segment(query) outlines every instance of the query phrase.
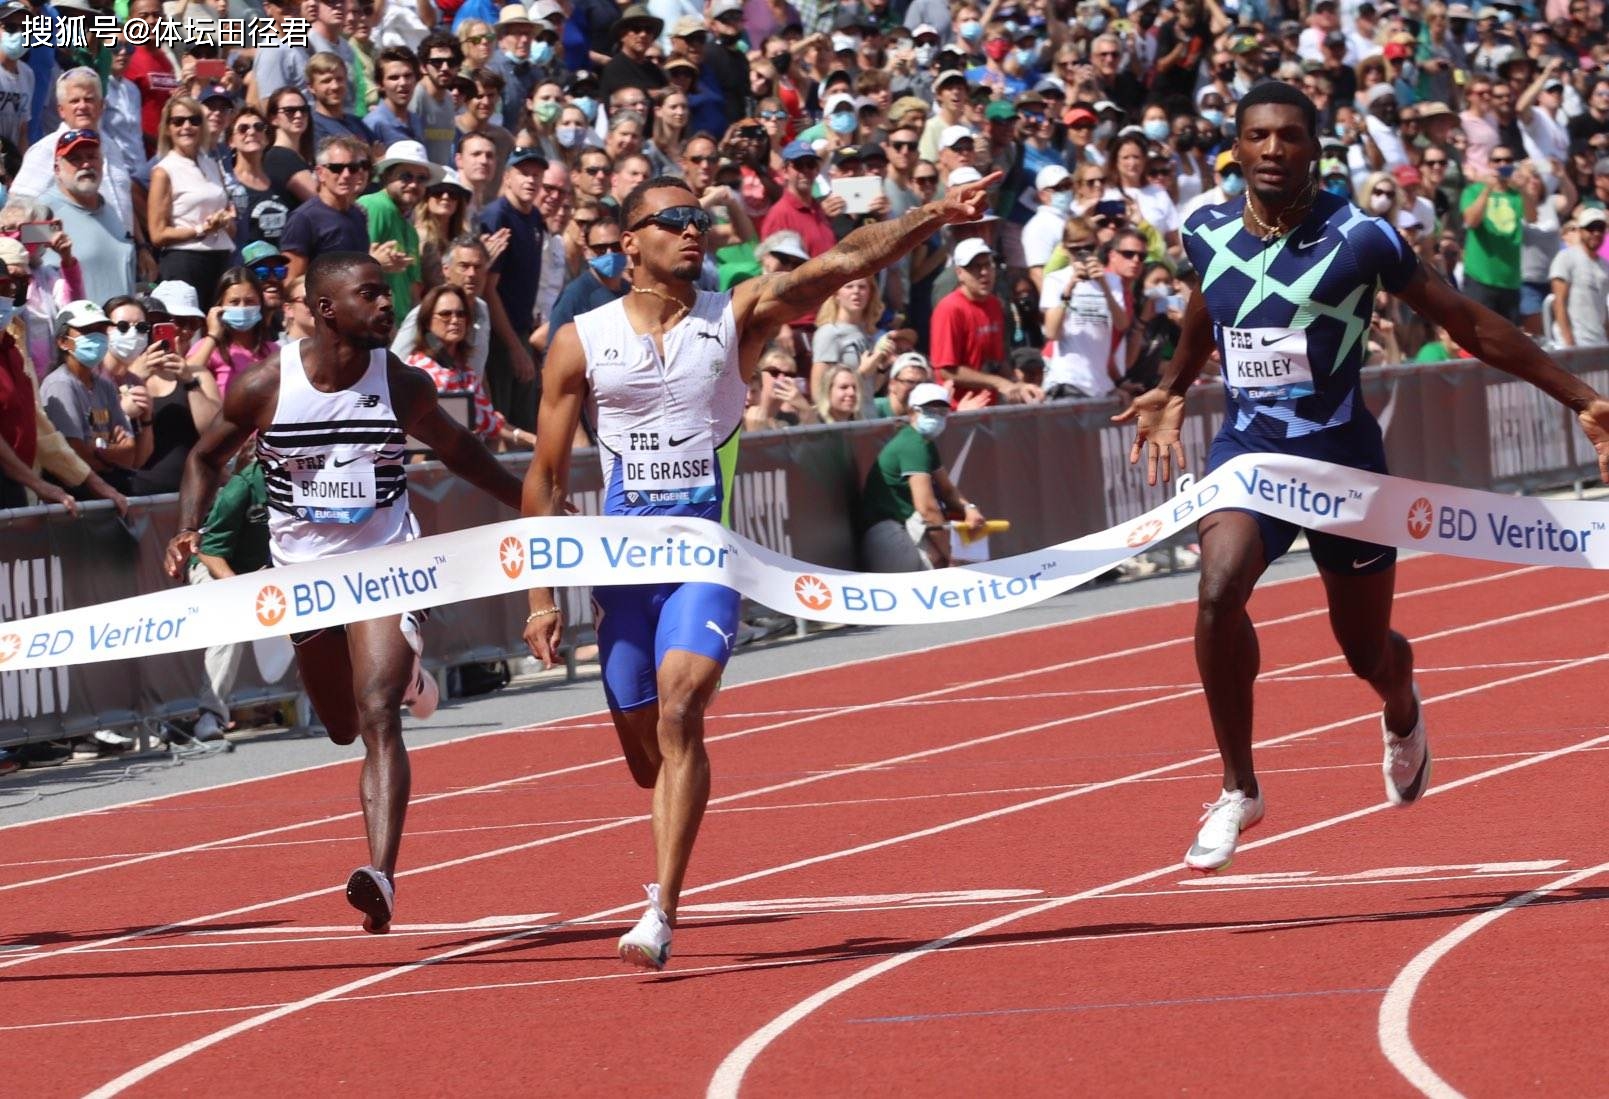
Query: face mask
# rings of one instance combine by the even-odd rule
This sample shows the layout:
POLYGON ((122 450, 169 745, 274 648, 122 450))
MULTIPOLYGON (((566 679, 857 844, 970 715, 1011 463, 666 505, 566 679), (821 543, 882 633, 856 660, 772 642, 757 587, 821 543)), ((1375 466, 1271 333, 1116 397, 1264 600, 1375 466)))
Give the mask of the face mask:
POLYGON ((262 318, 262 311, 260 306, 239 306, 222 309, 221 318, 226 326, 236 331, 247 331, 258 325, 262 318))
POLYGON ((530 58, 531 62, 537 65, 543 65, 550 61, 554 53, 553 44, 544 40, 534 42, 531 48, 530 58))
POLYGON ((1178 311, 1181 312, 1185 309, 1185 300, 1183 296, 1173 295, 1162 299, 1159 307, 1164 312, 1178 311))
POLYGON ((947 419, 946 414, 924 411, 919 411, 916 416, 913 425, 916 431, 925 438, 931 440, 940 436, 945 430, 947 419))
POLYGON ((1233 64, 1220 66, 1215 71, 1218 78, 1226 82, 1232 80, 1236 74, 1236 68, 1233 64))
POLYGON ((1096 15, 1083 17, 1080 21, 1085 28, 1092 34, 1100 34, 1105 28, 1107 21, 1106 17, 1100 13, 1096 15))
POLYGON ((590 257, 588 261, 590 267, 602 277, 608 279, 617 278, 623 274, 627 265, 627 258, 623 252, 611 252, 599 257, 590 257))
POLYGON ((121 361, 128 362, 140 355, 149 344, 149 338, 147 334, 131 330, 127 332, 119 332, 114 335, 109 335, 109 347, 113 355, 121 361))
POLYGON ((0 33, 0 52, 4 53, 6 57, 15 60, 22 58, 28 51, 27 32, 11 33, 0 33))
POLYGON ((791 65, 792 55, 788 53, 781 53, 770 58, 773 66, 779 75, 784 75, 788 72, 791 65))
POLYGON ((1351 195, 1349 183, 1343 179, 1333 179, 1323 182, 1323 190, 1330 194, 1345 198, 1351 195))
POLYGON ((986 43, 984 50, 987 57, 997 62, 1002 61, 1010 51, 1010 43, 1002 39, 997 39, 986 43))
POLYGON ((958 30, 962 39, 970 43, 974 43, 981 39, 985 29, 979 21, 968 21, 960 24, 958 30))
POLYGON ((1200 111, 1201 117, 1216 128, 1222 125, 1224 118, 1222 110, 1207 108, 1200 111))
POLYGON ((0 299, 0 330, 7 328, 10 324, 16 311, 16 306, 11 300, 0 299))
POLYGON ((537 103, 533 109, 533 114, 538 121, 545 125, 549 125, 558 117, 561 108, 559 103, 555 101, 542 101, 537 103))
POLYGON ((556 129, 556 137, 560 145, 566 148, 573 148, 581 143, 584 128, 577 126, 562 126, 556 129))
POLYGON ((596 121, 598 105, 594 98, 584 96, 572 99, 572 104, 581 110, 589 123, 596 121))
POLYGON ((1014 53, 1016 61, 1021 68, 1026 70, 1034 67, 1038 59, 1038 51, 1032 48, 1016 49, 1014 53))
POLYGON ((1073 197, 1072 193, 1063 191, 1054 193, 1050 201, 1051 206, 1057 213, 1069 213, 1071 206, 1073 197))
POLYGON ((1370 199, 1370 208, 1373 213, 1378 214, 1383 214, 1390 210, 1393 204, 1392 197, 1381 195, 1372 195, 1370 199))
POLYGON ((915 62, 918 66, 925 68, 932 63, 936 54, 935 47, 929 44, 915 46, 914 53, 915 62))
POLYGON ((1238 196, 1246 190, 1246 184, 1244 179, 1240 174, 1225 175, 1221 184, 1221 188, 1224 194, 1232 198, 1238 196))
POLYGON ((1505 181, 1511 179, 1515 172, 1515 166, 1511 164, 1502 165, 1497 168, 1497 174, 1499 178, 1505 181))
POLYGON ((86 333, 75 338, 71 354, 82 365, 88 368, 93 368, 99 364, 105 356, 109 345, 109 339, 106 333, 86 333))
POLYGON ((0 182, 0 207, 3 207, 8 196, 8 187, 4 182, 0 182))
POLYGON ((1145 137, 1152 141, 1162 141, 1167 139, 1171 132, 1169 123, 1164 119, 1153 119, 1143 123, 1142 129, 1145 137))
POLYGON ((1108 141, 1116 132, 1116 127, 1115 123, 1108 121, 1104 121, 1097 124, 1094 130, 1094 136, 1097 141, 1104 142, 1108 141))
POLYGON ((855 132, 857 124, 857 119, 855 114, 851 112, 838 112, 829 116, 828 121, 829 128, 836 134, 845 135, 855 132))
POLYGON ((1155 301, 1160 301, 1166 298, 1170 295, 1170 287, 1166 284, 1157 284, 1145 288, 1145 297, 1150 300, 1155 301))

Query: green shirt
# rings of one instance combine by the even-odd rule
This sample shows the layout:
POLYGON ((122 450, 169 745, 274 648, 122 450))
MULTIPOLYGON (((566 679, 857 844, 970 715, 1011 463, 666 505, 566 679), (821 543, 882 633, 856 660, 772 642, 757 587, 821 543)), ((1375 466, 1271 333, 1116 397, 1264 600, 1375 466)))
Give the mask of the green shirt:
POLYGON ((225 559, 237 575, 252 572, 268 567, 270 560, 266 489, 261 462, 253 461, 221 487, 210 511, 199 547, 200 553, 225 559))
POLYGON ((869 471, 860 501, 861 530, 865 530, 882 521, 889 519, 903 524, 915 511, 908 479, 913 474, 933 474, 942 467, 936 444, 918 432, 907 422, 883 447, 869 471))
POLYGON ((1456 356, 1456 352, 1447 345, 1439 341, 1432 341, 1423 345, 1411 361, 1417 363, 1435 363, 1453 360, 1456 356))
MULTIPOLYGON (((1522 198, 1516 191, 1493 191, 1489 194, 1481 223, 1466 233, 1464 266, 1465 276, 1493 288, 1517 290, 1521 287, 1521 248, 1524 228, 1522 198)), ((1460 211, 1468 210, 1484 189, 1484 185, 1471 183, 1465 187, 1460 199, 1460 211)))
POLYGON ((415 305, 413 287, 421 281, 420 245, 417 231, 409 219, 405 217, 386 191, 382 190, 359 197, 356 203, 365 211, 371 245, 393 241, 411 258, 411 263, 405 271, 384 275, 392 292, 394 309, 397 316, 405 316, 415 305))

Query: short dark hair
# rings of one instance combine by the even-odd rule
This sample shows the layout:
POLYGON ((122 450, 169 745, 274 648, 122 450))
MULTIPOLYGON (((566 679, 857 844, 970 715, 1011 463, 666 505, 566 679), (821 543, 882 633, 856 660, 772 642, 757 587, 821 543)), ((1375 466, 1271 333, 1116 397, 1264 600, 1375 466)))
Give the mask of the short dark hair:
POLYGON ((366 252, 336 250, 322 253, 316 256, 309 265, 306 274, 306 288, 310 297, 323 297, 335 286, 352 278, 359 270, 369 267, 379 268, 378 262, 366 252))
POLYGON ((373 70, 376 83, 383 81, 384 67, 387 63, 402 63, 408 65, 416 76, 421 72, 420 61, 413 51, 404 46, 393 46, 382 49, 376 57, 373 70))
POLYGON ((462 64, 463 60, 462 46, 455 35, 447 31, 436 31, 426 35, 421 41, 416 56, 422 62, 433 50, 448 49, 452 57, 452 68, 455 72, 462 64))
POLYGON ((640 209, 645 203, 649 192, 661 189, 677 189, 692 193, 691 188, 687 181, 680 176, 666 175, 659 175, 646 180, 639 184, 628 194, 621 207, 621 220, 623 227, 628 228, 637 222, 640 209))
POLYGON ((583 236, 583 243, 589 242, 593 231, 602 226, 612 226, 621 227, 620 219, 615 212, 606 207, 600 206, 598 216, 586 225, 583 236))
POLYGON ((1246 115, 1252 108, 1266 104, 1285 105, 1295 107, 1301 111, 1309 134, 1316 142, 1318 138, 1318 114, 1316 106, 1309 97, 1294 85, 1279 80, 1268 80, 1256 85, 1237 102, 1235 117, 1237 133, 1244 132, 1246 115))

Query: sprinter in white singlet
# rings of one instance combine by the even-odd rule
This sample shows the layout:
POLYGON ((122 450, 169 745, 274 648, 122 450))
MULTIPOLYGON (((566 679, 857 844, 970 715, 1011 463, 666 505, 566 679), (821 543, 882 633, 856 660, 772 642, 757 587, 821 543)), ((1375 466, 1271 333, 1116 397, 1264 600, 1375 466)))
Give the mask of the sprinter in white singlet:
MULTIPOLYGON (((659 176, 638 186, 622 204, 622 247, 631 262, 631 294, 579 317, 556 333, 546 362, 535 459, 526 478, 523 513, 532 517, 564 513, 571 442, 584 408, 591 410, 603 457, 607 514, 697 516, 726 522, 737 432, 749 383, 763 348, 783 324, 812 312, 841 286, 891 265, 944 225, 975 220, 985 211, 995 177, 950 191, 942 202, 923 206, 896 220, 859 229, 830 251, 789 273, 760 277, 719 295, 695 290, 711 220, 683 180, 659 176)), ((657 873, 643 918, 619 940, 618 953, 629 964, 657 970, 668 961, 679 895, 709 793, 709 765, 703 742, 704 712, 719 683, 738 624, 739 593, 718 585, 689 583, 596 589, 597 630, 607 698, 627 764, 639 785, 652 789, 657 873)), ((562 616, 550 589, 532 589, 525 638, 536 656, 552 667, 562 638, 562 616)))
MULTIPOLYGON (((386 350, 396 322, 390 292, 378 263, 362 253, 338 252, 318 256, 305 279, 315 332, 247 371, 230 386, 222 410, 189 454, 181 491, 180 530, 167 549, 167 570, 175 578, 199 544, 201 518, 207 514, 225 462, 255 433, 268 493, 271 554, 277 566, 315 560, 410 540, 418 533, 408 502, 403 442, 409 434, 430 446, 449 469, 511 507, 519 507, 520 485, 468 431, 439 410, 432 380, 386 350)), ((348 876, 346 896, 372 934, 387 931, 394 906, 394 874, 411 782, 398 708, 409 702, 417 715, 434 708, 434 684, 420 666, 418 631, 394 616, 293 636, 301 679, 332 741, 345 746, 361 736, 366 750, 360 790, 371 862, 348 876)))

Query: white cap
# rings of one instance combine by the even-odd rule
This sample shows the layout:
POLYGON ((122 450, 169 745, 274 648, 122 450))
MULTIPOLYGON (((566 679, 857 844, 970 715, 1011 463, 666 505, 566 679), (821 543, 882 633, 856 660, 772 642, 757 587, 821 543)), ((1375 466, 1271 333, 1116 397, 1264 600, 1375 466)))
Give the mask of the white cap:
POLYGON ((946 188, 951 189, 968 184, 977 182, 983 178, 981 174, 976 168, 964 166, 952 171, 946 179, 946 188))
POLYGON ((554 0, 539 0, 530 6, 527 14, 533 22, 550 22, 556 17, 562 22, 566 17, 564 9, 554 0))
POLYGON ((1420 221, 1409 209, 1401 209, 1395 216, 1395 224, 1398 229, 1422 228, 1420 221))
POLYGON ((756 254, 760 256, 771 254, 786 256, 806 261, 812 258, 799 232, 792 230, 778 230, 765 238, 756 249, 756 254))
POLYGON ((424 146, 421 142, 413 140, 403 140, 392 143, 386 150, 385 157, 376 164, 374 170, 374 178, 383 180, 385 174, 390 168, 403 165, 409 165, 427 169, 429 173, 429 186, 442 181, 445 169, 431 162, 424 146))
POLYGON ((853 96, 840 93, 829 98, 825 106, 825 113, 829 115, 835 113, 840 109, 851 111, 856 110, 856 101, 853 96))
POLYGON ((940 134, 940 148, 951 148, 958 142, 964 139, 975 139, 974 130, 964 125, 956 124, 945 127, 940 134))
POLYGON ((923 382, 914 386, 907 397, 907 405, 911 408, 918 408, 933 404, 943 404, 947 410, 950 405, 950 396, 943 386, 932 382, 923 382))
MULTIPOLYGON (((932 376, 931 366, 927 357, 918 351, 909 351, 901 354, 894 360, 891 369, 891 375, 897 375, 900 371, 909 367, 920 368, 928 378, 932 376)), ((10 238, 0 238, 1 242, 10 238)))
POLYGON ((1097 115, 1103 112, 1109 111, 1121 114, 1125 113, 1121 107, 1109 100, 1101 100, 1094 103, 1093 110, 1097 115))
POLYGON ((955 247, 953 255, 955 268, 966 268, 979 257, 992 255, 992 249, 988 243, 978 238, 970 238, 960 242, 955 247))
POLYGON ((1604 224, 1609 221, 1609 215, 1602 209, 1589 207, 1582 210, 1576 217, 1577 225, 1583 229, 1593 225, 1604 224))
POLYGON ((1067 169, 1061 165, 1053 164, 1040 169, 1035 177, 1035 188, 1039 190, 1053 188, 1072 177, 1067 169))
POLYGON ((845 34, 832 34, 831 39, 831 44, 834 53, 855 51, 857 47, 857 39, 845 34))
POLYGON ((70 303, 57 314, 56 329, 58 336, 68 328, 85 329, 95 325, 106 325, 111 323, 99 304, 89 300, 78 300, 70 303))
POLYGON ((926 36, 930 36, 936 38, 940 37, 939 33, 933 25, 925 23, 917 26, 911 33, 914 40, 926 36))
POLYGON ((443 185, 455 188, 463 192, 466 197, 472 196, 473 193, 469 187, 463 183, 461 176, 454 169, 446 168, 443 172, 441 178, 433 182, 430 186, 439 186, 443 185))
POLYGON ((206 314, 200 309, 197 291, 191 284, 176 280, 167 280, 157 284, 150 292, 149 297, 161 305, 170 316, 181 317, 192 317, 205 319, 206 314))

